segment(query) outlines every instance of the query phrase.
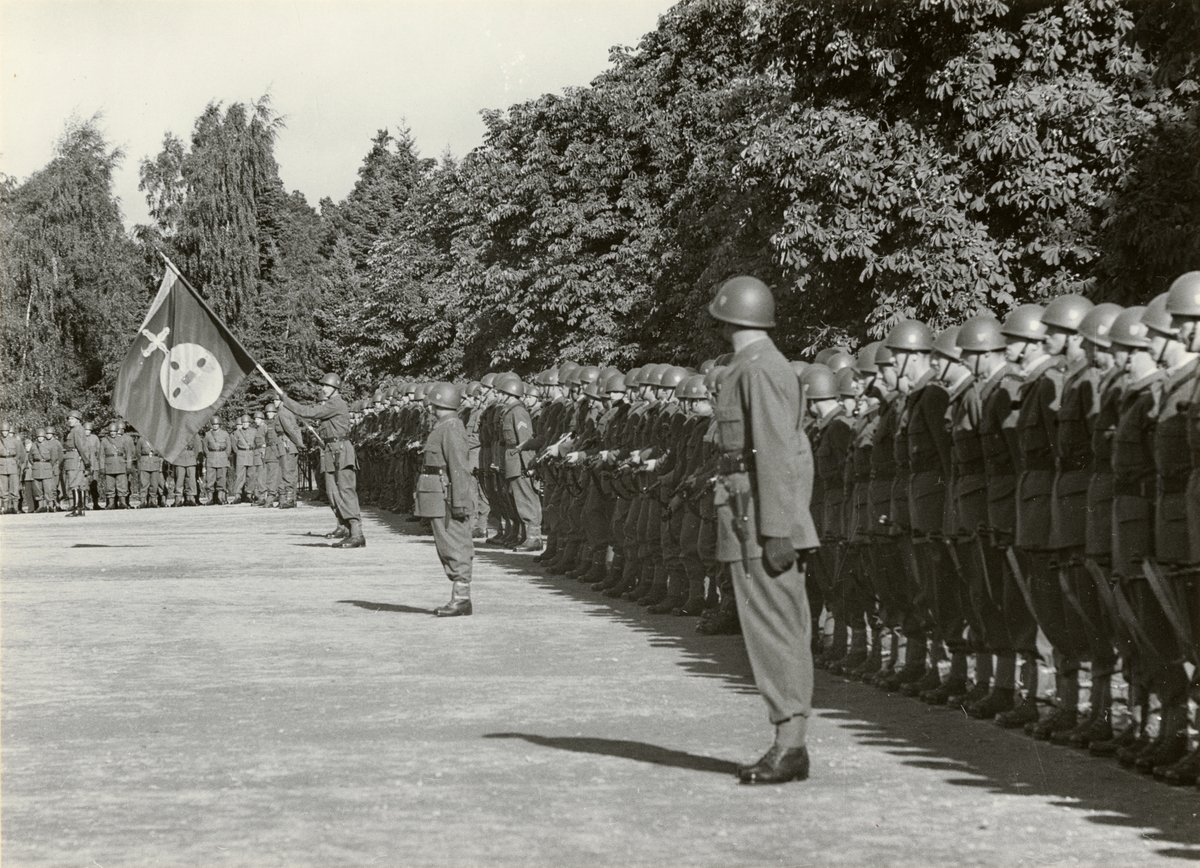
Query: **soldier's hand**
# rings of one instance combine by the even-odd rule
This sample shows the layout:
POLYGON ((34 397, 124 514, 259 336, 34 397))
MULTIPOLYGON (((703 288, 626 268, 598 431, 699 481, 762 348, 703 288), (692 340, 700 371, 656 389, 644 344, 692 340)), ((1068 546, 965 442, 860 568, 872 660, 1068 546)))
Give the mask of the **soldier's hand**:
POLYGON ((762 557, 765 571, 772 577, 780 575, 792 566, 796 559, 796 553, 791 540, 787 537, 770 537, 765 540, 763 547, 763 553, 762 557))

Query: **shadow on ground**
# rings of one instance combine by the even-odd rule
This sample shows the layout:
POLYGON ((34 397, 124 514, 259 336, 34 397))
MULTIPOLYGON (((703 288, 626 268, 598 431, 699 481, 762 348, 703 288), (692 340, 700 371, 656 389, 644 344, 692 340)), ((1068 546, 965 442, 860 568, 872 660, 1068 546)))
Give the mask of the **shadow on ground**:
MULTIPOLYGON (((1052 745, 966 717, 962 712, 930 705, 819 671, 815 672, 814 715, 852 734, 862 748, 882 748, 908 766, 945 773, 945 782, 953 786, 981 788, 997 794, 1048 797, 1054 804, 1089 812, 1089 822, 1151 830, 1142 837, 1168 845, 1157 851, 1161 856, 1200 861, 1200 794, 1194 788, 1172 788, 1124 769, 1111 760, 1094 758, 1080 750, 1052 745)), ((704 636, 694 632, 697 618, 650 614, 633 602, 609 599, 591 590, 589 585, 546 573, 528 555, 477 545, 475 558, 524 577, 548 592, 584 603, 589 616, 606 618, 647 635, 653 646, 675 648, 688 675, 718 680, 723 688, 745 693, 755 691, 743 642, 738 636, 704 636)), ((535 744, 573 751, 625 757, 645 762, 733 774, 734 764, 636 742, 580 737, 550 737, 521 733, 493 733, 488 738, 519 738, 535 744)), ((372 511, 379 520, 409 537, 421 535, 421 526, 391 514, 372 511)))
POLYGON ((419 614, 434 616, 436 613, 434 609, 422 608, 398 604, 381 603, 358 600, 338 600, 338 604, 347 604, 373 611, 419 614))
POLYGON ((738 767, 732 762, 666 748, 642 742, 592 737, 550 737, 524 733, 487 733, 482 738, 493 739, 519 739, 535 745, 574 752, 623 758, 656 765, 729 775, 736 773, 738 767))

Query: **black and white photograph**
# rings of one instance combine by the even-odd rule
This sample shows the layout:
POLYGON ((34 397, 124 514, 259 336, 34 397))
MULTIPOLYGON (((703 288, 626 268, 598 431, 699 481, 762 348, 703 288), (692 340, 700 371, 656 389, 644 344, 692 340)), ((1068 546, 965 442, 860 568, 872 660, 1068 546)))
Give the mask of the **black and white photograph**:
POLYGON ((1170 868, 1200 861, 1200 1, 1155 0, 0 0, 0 860, 14 868, 708 868, 941 866, 1170 868))

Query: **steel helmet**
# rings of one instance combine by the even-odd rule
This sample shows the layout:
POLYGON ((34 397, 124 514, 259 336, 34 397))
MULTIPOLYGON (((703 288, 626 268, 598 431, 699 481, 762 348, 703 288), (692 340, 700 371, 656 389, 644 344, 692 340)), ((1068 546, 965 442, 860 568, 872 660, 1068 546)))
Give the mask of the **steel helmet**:
POLYGON ((1171 314, 1167 311, 1166 306, 1168 293, 1164 292, 1157 296, 1147 305, 1142 317, 1142 322, 1153 332, 1175 339, 1178 335, 1178 328, 1173 327, 1171 321, 1171 314))
POLYGON ((562 363, 558 366, 558 373, 559 383, 564 385, 568 384, 570 374, 574 371, 578 370, 580 366, 576 362, 567 360, 562 363))
POLYGON ((839 396, 835 372, 823 364, 815 363, 808 366, 800 377, 800 386, 807 400, 818 400, 835 399, 839 396))
POLYGON ((966 320, 959 328, 955 341, 957 346, 961 351, 972 352, 992 352, 1004 350, 1006 343, 999 320, 989 313, 981 313, 966 320))
MULTIPOLYGON (((84 422, 83 425, 85 431, 91 431, 93 427, 93 423, 89 420, 84 422)), ((10 430, 12 429, 7 429, 10 430)))
POLYGON ((1143 306, 1133 306, 1124 309, 1115 318, 1109 330, 1108 337, 1111 345, 1126 349, 1148 348, 1150 344, 1147 326, 1142 321, 1142 315, 1147 309, 1143 306))
POLYGON ((48 436, 56 436, 57 432, 56 427, 52 425, 48 425, 46 428, 46 432, 48 436))
POLYGON ((960 329, 959 325, 951 325, 938 332, 934 340, 934 352, 949 359, 956 361, 961 360, 962 350, 957 344, 957 339, 960 329))
POLYGON ((855 362, 854 357, 847 352, 843 352, 839 351, 830 356, 824 364, 836 373, 844 368, 853 367, 855 362))
POLYGON ((417 401, 424 402, 427 397, 429 386, 429 384, 423 383, 415 385, 413 398, 417 401))
POLYGON ((665 364, 653 364, 643 368, 639 380, 639 385, 656 387, 661 384, 663 375, 669 366, 665 364))
POLYGON ((856 372, 853 367, 845 367, 835 372, 835 378, 839 397, 846 397, 855 398, 859 393, 857 386, 857 377, 856 372))
POLYGON ((1167 293, 1166 310, 1173 316, 1189 318, 1200 318, 1200 271, 1189 271, 1174 280, 1167 293))
POLYGON ((585 385, 591 383, 597 383, 600 379, 601 370, 598 366, 591 365, 580 368, 577 374, 577 379, 579 383, 585 385))
POLYGON ((473 398, 479 396, 482 391, 482 384, 478 381, 471 381, 466 387, 464 391, 465 397, 473 398))
POLYGON ((874 360, 876 365, 880 368, 894 366, 895 360, 893 352, 888 348, 884 342, 880 342, 879 346, 877 347, 874 360))
POLYGON ((11 423, 7 421, 2 422, 4 423, 0 423, 0 432, 7 433, 11 433, 13 429, 11 423))
POLYGON ((552 384, 549 381, 549 370, 544 370, 537 373, 533 381, 534 385, 543 387, 551 385, 557 384, 557 369, 549 369, 554 370, 556 383, 552 384))
POLYGON ((1113 322, 1122 309, 1120 305, 1106 302, 1094 306, 1084 317, 1079 326, 1079 332, 1085 339, 1100 347, 1109 347, 1111 343, 1108 334, 1113 322))
POLYGON ((880 340, 865 344, 859 351, 856 359, 855 367, 859 374, 871 376, 879 373, 876 357, 878 348, 881 344, 880 340))
POLYGON ((40 427, 35 430, 35 437, 45 437, 47 434, 46 429, 40 427))
POLYGON ((715 359, 707 359, 700 364, 698 371, 699 374, 707 374, 716 364, 715 359))
MULTIPOLYGON (((117 423, 114 421, 109 423, 107 427, 107 434, 117 434, 119 429, 117 423)), ((214 418, 214 424, 219 426, 220 421, 214 418)))
POLYGON ((834 346, 825 348, 818 352, 816 356, 815 361, 820 364, 828 364, 829 359, 838 353, 849 354, 850 352, 849 348, 841 345, 834 346))
POLYGON ((662 375, 657 387, 664 388, 675 388, 688 377, 688 371, 682 367, 678 366, 668 366, 662 375))
POLYGON ((513 397, 523 397, 525 393, 525 386, 521 379, 517 374, 510 372, 500 374, 497 378, 494 385, 497 390, 513 397))
POLYGON ((417 389, 417 384, 414 382, 405 384, 404 389, 404 394, 406 397, 415 398, 417 389))
POLYGON ((1077 332, 1084 317, 1093 306, 1092 302, 1081 295, 1070 294, 1057 297, 1049 302, 1044 309, 1041 320, 1043 325, 1072 333, 1077 332))
POLYGON ((626 376, 619 371, 615 371, 603 379, 603 390, 607 393, 617 392, 622 393, 626 393, 628 389, 626 382, 626 376))
POLYGON ((83 415, 81 411, 77 409, 72 409, 67 416, 70 418, 74 418, 82 421, 83 415))
POLYGON ((733 325, 759 329, 766 329, 775 327, 775 302, 771 291, 766 284, 757 278, 748 276, 739 276, 726 281, 718 290, 709 307, 709 313, 716 319, 733 325))
POLYGON ((461 406, 463 395, 462 389, 458 385, 447 382, 439 382, 432 385, 427 392, 427 401, 431 406, 448 410, 457 411, 461 406))
POLYGON ((254 416, 254 420, 265 420, 265 414, 261 411, 255 411, 254 416))
POLYGON ((708 390, 705 384, 705 374, 694 374, 689 376, 677 385, 675 395, 679 400, 704 400, 709 398, 708 390))
POLYGON ((802 375, 803 371, 809 366, 808 362, 801 360, 794 360, 789 362, 790 367, 798 378, 802 375))
POLYGON ((905 320, 893 326, 884 343, 887 347, 895 352, 933 352, 933 334, 931 329, 924 323, 917 320, 905 320))
POLYGON ((584 385, 582 391, 584 396, 593 400, 602 400, 606 395, 602 390, 600 381, 594 381, 584 385))
POLYGON ((336 390, 340 390, 343 384, 340 376, 333 372, 323 373, 322 377, 315 378, 315 382, 321 385, 326 385, 330 386, 336 390))
POLYGON ((1005 318, 1001 330, 1002 334, 1009 338, 1026 341, 1041 341, 1046 337, 1047 329, 1041 320, 1043 309, 1041 305, 1035 304, 1026 304, 1018 307, 1005 318))
POLYGON ((623 381, 628 390, 628 388, 638 386, 640 385, 640 378, 643 368, 641 367, 637 367, 632 369, 624 375, 623 381))
POLYGON ((728 366, 717 365, 704 376, 704 384, 710 395, 715 393, 725 374, 728 370, 728 366))
POLYGON ((493 388, 497 377, 496 372, 487 372, 480 380, 482 386, 489 389, 493 388))

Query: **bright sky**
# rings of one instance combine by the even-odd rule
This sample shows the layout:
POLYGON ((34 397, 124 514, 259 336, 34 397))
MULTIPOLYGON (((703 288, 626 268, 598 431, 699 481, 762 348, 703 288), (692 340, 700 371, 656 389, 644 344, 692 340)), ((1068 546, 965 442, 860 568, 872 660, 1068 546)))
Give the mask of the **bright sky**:
POLYGON ((324 195, 340 201, 351 189, 374 132, 407 123, 424 156, 439 156, 446 147, 459 156, 479 144, 484 129, 478 113, 588 82, 608 67, 608 49, 615 45, 635 45, 673 3, 668 0, 323 0, 144 0, 140 2, 24 0, 0 0, 0 171, 23 179, 46 164, 68 118, 103 112, 102 130, 127 155, 114 184, 128 224, 148 221, 144 198, 137 189, 139 161, 157 153, 167 130, 188 141, 194 121, 210 100, 250 102, 268 91, 287 124, 275 151, 286 187, 301 190, 314 206, 324 195))

